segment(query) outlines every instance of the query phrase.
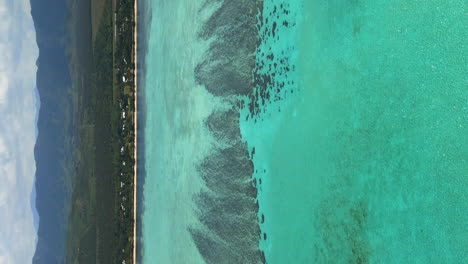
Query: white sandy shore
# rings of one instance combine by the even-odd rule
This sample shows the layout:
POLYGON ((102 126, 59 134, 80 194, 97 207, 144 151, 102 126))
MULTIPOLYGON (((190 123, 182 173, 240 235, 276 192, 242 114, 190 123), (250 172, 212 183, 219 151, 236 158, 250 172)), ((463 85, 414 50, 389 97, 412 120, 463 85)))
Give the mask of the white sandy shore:
POLYGON ((134 145, 135 143, 134 152, 135 163, 134 166, 134 228, 133 251, 133 264, 137 263, 136 258, 137 260, 137 254, 136 256, 137 250, 137 173, 138 161, 137 163, 138 155, 137 157, 138 149, 138 83, 137 85, 138 79, 138 19, 138 0, 134 0, 134 21, 135 19, 134 28, 134 62, 135 68, 134 72, 135 76, 134 79, 135 85, 134 98, 135 102, 134 103, 135 107, 134 118, 135 125, 134 126, 135 132, 134 145))

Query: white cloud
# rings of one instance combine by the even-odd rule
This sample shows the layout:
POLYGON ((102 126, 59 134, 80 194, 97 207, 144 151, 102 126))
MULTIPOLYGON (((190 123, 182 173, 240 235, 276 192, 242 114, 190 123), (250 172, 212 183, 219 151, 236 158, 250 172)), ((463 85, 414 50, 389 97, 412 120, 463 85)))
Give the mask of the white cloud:
POLYGON ((0 264, 31 263, 36 246, 37 234, 34 225, 33 213, 31 209, 30 198, 34 185, 35 166, 34 153, 34 147, 36 139, 36 128, 35 119, 37 111, 35 101, 36 62, 38 53, 33 22, 30 13, 30 5, 28 0, 0 0, 0 154, 0 264))

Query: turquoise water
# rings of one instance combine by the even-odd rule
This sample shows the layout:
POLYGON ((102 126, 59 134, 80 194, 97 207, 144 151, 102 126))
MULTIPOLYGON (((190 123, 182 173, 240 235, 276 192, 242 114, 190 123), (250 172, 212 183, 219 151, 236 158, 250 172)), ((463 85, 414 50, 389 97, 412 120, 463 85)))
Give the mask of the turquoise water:
MULTIPOLYGON (((271 14, 271 10, 283 4, 294 16, 296 27, 282 27, 276 37, 267 37, 257 53, 257 63, 268 61, 260 53, 268 49, 285 56, 298 70, 273 77, 287 84, 277 93, 278 83, 268 88, 273 95, 279 94, 282 99, 269 101, 261 107, 261 113, 241 123, 244 138, 254 150, 255 177, 262 180, 259 193, 260 213, 265 221, 260 227, 269 237, 261 243, 269 263, 466 263, 468 243, 468 144, 467 27, 466 4, 461 1, 365 1, 265 1, 264 18, 271 19, 264 27, 271 28, 271 20, 281 20, 288 15, 271 14)), ((243 117, 251 115, 245 108, 243 117)))
POLYGON ((288 0, 263 0, 262 16, 258 16, 259 40, 257 49, 250 54, 253 30, 238 30, 245 18, 237 15, 254 14, 256 5, 228 4, 233 2, 193 0, 147 0, 151 17, 144 83, 147 106, 145 136, 145 184, 143 189, 142 238, 142 263, 238 263, 240 259, 260 259, 250 240, 256 237, 268 263, 463 263, 468 257, 468 97, 467 10, 464 1, 444 0, 420 1, 398 0, 288 0), (251 171, 258 194, 258 223, 254 223, 252 193, 256 193, 249 181, 251 171), (235 58, 254 57, 252 72, 255 89, 246 85, 243 78, 249 73, 250 61, 235 58), (244 156, 245 143, 251 155, 254 169, 244 156), (240 99, 247 103, 237 116, 240 99), (240 36, 229 38, 229 32, 234 32, 240 36), (262 235, 257 233, 259 223, 262 235))

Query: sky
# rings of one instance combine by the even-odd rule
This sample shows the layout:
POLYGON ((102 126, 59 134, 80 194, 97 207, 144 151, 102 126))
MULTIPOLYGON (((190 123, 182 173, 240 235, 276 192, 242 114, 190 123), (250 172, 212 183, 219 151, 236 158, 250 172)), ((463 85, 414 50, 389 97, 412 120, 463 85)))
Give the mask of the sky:
POLYGON ((38 50, 29 0, 0 0, 0 264, 31 263, 37 241, 37 232, 35 227, 34 216, 35 205, 31 204, 34 185, 35 170, 34 147, 36 139, 36 117, 38 110, 38 105, 36 94, 36 79, 38 50))

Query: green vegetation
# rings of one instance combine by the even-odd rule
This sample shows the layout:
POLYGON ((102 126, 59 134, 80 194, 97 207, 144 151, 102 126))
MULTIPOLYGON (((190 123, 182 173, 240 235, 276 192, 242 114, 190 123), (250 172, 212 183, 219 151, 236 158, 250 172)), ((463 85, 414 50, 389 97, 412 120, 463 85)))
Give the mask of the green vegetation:
POLYGON ((74 177, 72 185, 72 194, 67 243, 66 263, 133 263, 133 235, 134 149, 135 136, 134 131, 135 92, 134 81, 133 44, 134 31, 133 0, 86 0, 69 0, 71 13, 69 46, 70 66, 72 74, 75 108, 74 113, 75 141, 77 148, 74 155, 74 177), (98 12, 92 11, 93 7, 100 7, 98 12), (101 17, 95 18, 96 13, 101 17), (118 33, 114 39, 114 32, 118 33))

